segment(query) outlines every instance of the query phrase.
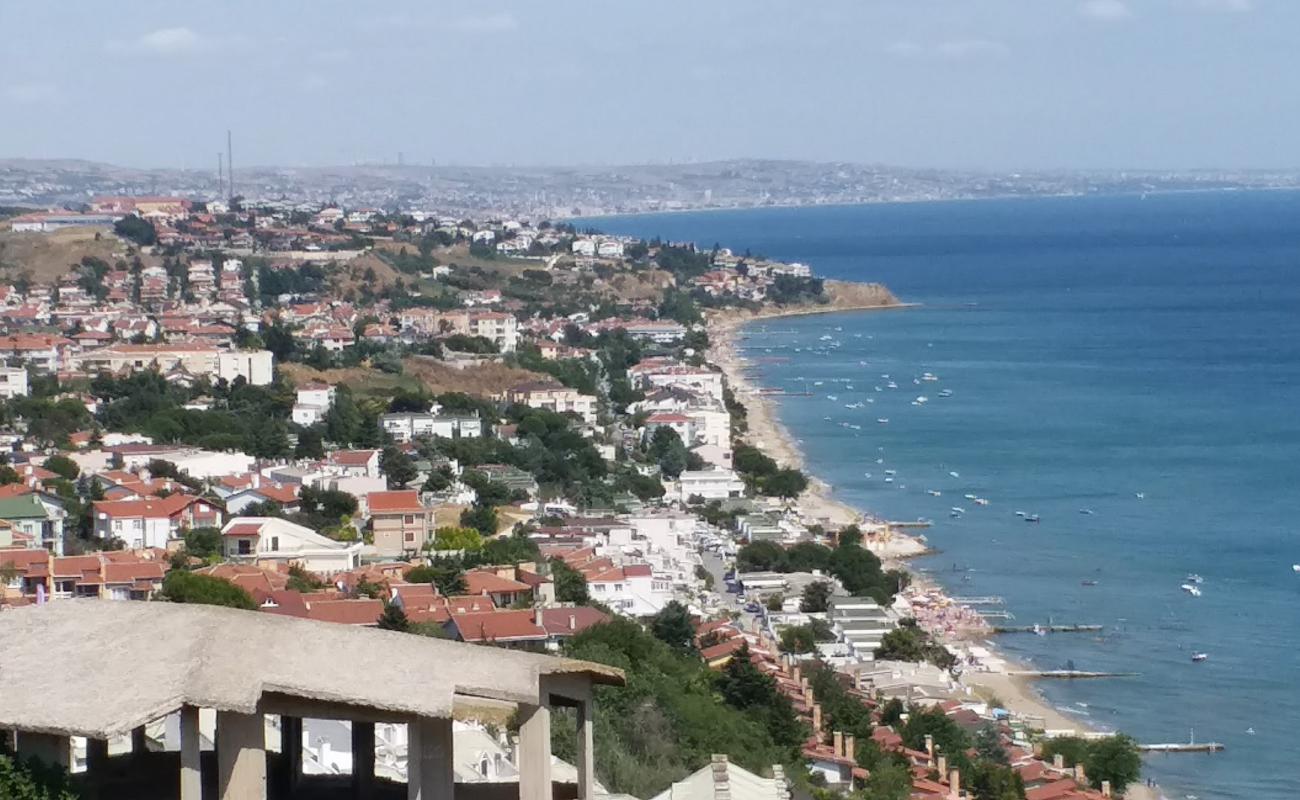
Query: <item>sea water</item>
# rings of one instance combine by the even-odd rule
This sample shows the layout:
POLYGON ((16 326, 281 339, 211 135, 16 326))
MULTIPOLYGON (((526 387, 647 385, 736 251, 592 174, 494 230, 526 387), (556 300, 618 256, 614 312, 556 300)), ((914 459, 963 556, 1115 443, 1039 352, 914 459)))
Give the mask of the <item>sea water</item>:
POLYGON ((917 309, 776 319, 748 326, 741 349, 758 363, 758 383, 813 395, 778 397, 780 416, 806 452, 809 470, 834 484, 838 497, 892 519, 932 519, 927 538, 940 554, 916 562, 957 595, 1000 595, 1017 623, 1097 623, 1101 634, 1004 635, 996 641, 1010 655, 1039 667, 1139 673, 1136 677, 1038 684, 1051 703, 1092 725, 1126 732, 1145 742, 1219 741, 1224 753, 1147 756, 1146 771, 1171 798, 1300 798, 1300 573, 1300 414, 1300 193, 1226 193, 1018 200, 647 215, 587 221, 605 231, 652 236, 809 263, 823 277, 882 281, 917 309), (1190 573, 1203 577, 1200 598, 1180 589, 1190 573))

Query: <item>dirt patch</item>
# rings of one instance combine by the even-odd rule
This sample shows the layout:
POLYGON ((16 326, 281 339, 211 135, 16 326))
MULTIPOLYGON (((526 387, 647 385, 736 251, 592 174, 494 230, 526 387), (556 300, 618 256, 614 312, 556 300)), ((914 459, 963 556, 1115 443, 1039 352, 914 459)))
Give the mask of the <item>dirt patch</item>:
POLYGON ((458 369, 431 358, 415 356, 405 359, 403 363, 405 373, 416 379, 432 393, 461 392, 479 396, 488 396, 499 393, 519 383, 547 378, 542 374, 494 362, 458 369))
MULTIPOLYGON (((46 234, 0 230, 0 273, 5 283, 11 283, 25 273, 35 284, 52 284, 68 273, 71 266, 78 263, 86 256, 98 257, 111 265, 118 260, 129 260, 127 253, 128 244, 103 228, 70 228, 46 234)), ((141 256, 147 266, 158 262, 150 256, 141 256)))
POLYGON ((350 292, 356 292, 367 285, 372 293, 377 294, 392 286, 401 275, 396 269, 374 253, 367 252, 330 271, 329 282, 333 293, 337 296, 345 296, 350 292), (367 270, 372 271, 373 278, 367 278, 367 270))
POLYGON ((430 357, 411 356, 403 360, 403 375, 393 375, 367 367, 341 368, 325 370, 317 370, 302 364, 288 363, 279 365, 281 373, 296 386, 312 382, 348 385, 356 394, 369 396, 390 395, 400 389, 414 389, 422 387, 431 393, 460 392, 487 397, 524 382, 547 378, 542 374, 497 363, 489 363, 458 369, 430 357))

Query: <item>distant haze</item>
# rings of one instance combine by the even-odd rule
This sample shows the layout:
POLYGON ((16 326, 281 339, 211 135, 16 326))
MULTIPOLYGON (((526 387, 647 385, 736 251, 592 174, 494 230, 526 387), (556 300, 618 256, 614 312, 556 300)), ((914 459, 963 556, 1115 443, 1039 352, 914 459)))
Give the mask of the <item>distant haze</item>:
POLYGON ((235 131, 235 165, 314 165, 386 162, 506 165, 644 163, 754 157, 983 169, 1085 169, 1290 168, 1300 166, 1300 55, 1300 2, 1286 0, 708 0, 408 2, 135 2, 106 5, 78 2, 6 3, 0 10, 6 45, 0 49, 0 157, 84 158, 128 165, 214 169, 229 126, 235 131))

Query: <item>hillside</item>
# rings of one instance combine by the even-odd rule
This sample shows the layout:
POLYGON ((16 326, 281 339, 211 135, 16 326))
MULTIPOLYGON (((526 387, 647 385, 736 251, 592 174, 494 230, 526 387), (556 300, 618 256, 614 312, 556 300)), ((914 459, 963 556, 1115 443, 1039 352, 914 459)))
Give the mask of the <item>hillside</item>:
POLYGON ((361 395, 390 395, 400 389, 413 389, 422 387, 431 393, 460 392, 482 396, 492 395, 524 381, 546 379, 545 375, 496 363, 490 363, 458 369, 432 358, 413 356, 403 360, 403 375, 393 375, 365 367, 319 370, 297 363, 280 364, 279 368, 292 384, 298 385, 318 381, 333 384, 344 383, 361 395))
MULTIPOLYGON (((0 278, 9 284, 25 274, 35 284, 52 284, 68 272, 70 266, 79 263, 85 255, 100 258, 111 264, 126 257, 128 244, 110 232, 96 228, 70 228, 46 234, 0 230, 0 278)), ((146 263, 152 263, 150 258, 146 257, 146 263)))

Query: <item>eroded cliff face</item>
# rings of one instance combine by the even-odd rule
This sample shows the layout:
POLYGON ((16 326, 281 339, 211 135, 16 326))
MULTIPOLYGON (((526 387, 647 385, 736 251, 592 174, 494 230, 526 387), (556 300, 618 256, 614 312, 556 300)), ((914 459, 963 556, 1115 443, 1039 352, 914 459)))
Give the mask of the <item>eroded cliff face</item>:
POLYGON ((829 299, 831 307, 839 309, 862 308, 878 306, 891 306, 900 305, 900 300, 882 283, 863 283, 833 280, 825 280, 824 290, 829 299))

